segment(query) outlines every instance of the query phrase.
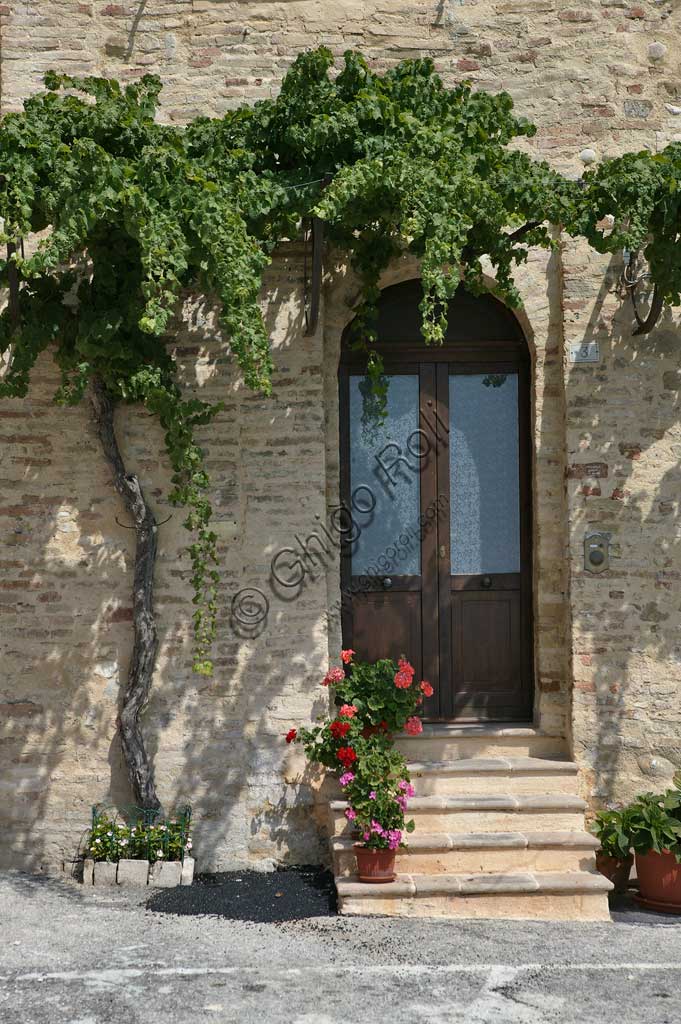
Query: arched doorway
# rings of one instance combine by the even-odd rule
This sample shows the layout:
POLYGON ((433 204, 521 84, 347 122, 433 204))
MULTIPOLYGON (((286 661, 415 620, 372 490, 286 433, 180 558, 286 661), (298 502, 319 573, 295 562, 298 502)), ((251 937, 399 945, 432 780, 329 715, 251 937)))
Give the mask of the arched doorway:
POLYGON ((425 715, 432 720, 470 722, 531 721, 533 708, 531 435, 530 424, 530 357, 524 334, 508 309, 491 295, 475 297, 460 288, 450 305, 448 333, 442 347, 426 347, 420 331, 421 282, 409 281, 384 289, 380 302, 377 343, 384 360, 388 387, 387 416, 379 423, 372 415, 364 374, 365 356, 352 350, 345 330, 339 375, 340 392, 341 500, 347 523, 341 557, 343 643, 366 659, 407 655, 420 676, 433 682, 436 694, 425 703, 425 715))

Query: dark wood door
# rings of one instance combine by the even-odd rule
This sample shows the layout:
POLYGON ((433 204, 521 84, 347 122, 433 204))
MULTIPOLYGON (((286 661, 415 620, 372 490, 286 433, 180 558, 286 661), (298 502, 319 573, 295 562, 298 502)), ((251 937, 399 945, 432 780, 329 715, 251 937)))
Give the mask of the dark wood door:
POLYGON ((531 513, 529 482, 529 386, 527 367, 498 362, 491 365, 439 364, 437 372, 438 405, 450 426, 449 444, 438 454, 438 485, 450 495, 449 524, 440 534, 439 561, 439 701, 436 713, 444 718, 467 721, 511 720, 526 721, 532 718, 531 513))
POLYGON ((436 407, 436 367, 424 363, 393 366, 389 375, 387 418, 380 424, 373 421, 364 400, 368 383, 359 368, 343 367, 341 374, 341 455, 342 507, 348 526, 342 551, 342 610, 344 642, 353 647, 364 660, 407 655, 421 678, 437 678, 439 657, 438 609, 437 453, 433 431, 428 428, 436 407))
POLYGON ((449 342, 439 349, 429 349, 405 336, 396 344, 382 346, 388 384, 387 416, 381 424, 372 419, 361 360, 348 351, 340 369, 342 507, 348 524, 341 555, 343 642, 364 659, 407 655, 419 677, 432 681, 436 695, 425 704, 426 717, 436 720, 471 722, 531 720, 533 706, 529 359, 524 339, 449 342))

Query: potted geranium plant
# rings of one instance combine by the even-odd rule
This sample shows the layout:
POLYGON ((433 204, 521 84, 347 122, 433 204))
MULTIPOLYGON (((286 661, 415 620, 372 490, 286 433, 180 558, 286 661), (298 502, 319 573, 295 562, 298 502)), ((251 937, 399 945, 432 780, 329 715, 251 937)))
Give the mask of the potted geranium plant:
POLYGON ((344 650, 340 656, 347 669, 331 667, 321 684, 333 687, 337 712, 323 719, 311 729, 291 729, 286 736, 287 743, 301 743, 309 761, 336 773, 348 805, 344 814, 352 824, 357 841, 355 847, 360 882, 389 882, 393 880, 396 851, 404 844, 404 835, 414 830, 414 822, 405 820, 408 800, 414 793, 404 757, 394 746, 394 733, 403 730, 415 734, 423 730, 420 719, 415 712, 425 695, 430 696, 433 691, 428 681, 415 684, 415 670, 404 657, 397 663, 386 658, 374 663, 353 663, 353 650, 344 650))
POLYGON ((629 808, 611 809, 598 812, 590 828, 600 843, 600 848, 596 853, 596 868, 613 883, 615 893, 624 893, 628 886, 633 860, 630 837, 628 829, 629 808))
POLYGON ((650 908, 675 913, 681 913, 681 773, 674 778, 674 787, 661 794, 646 793, 638 797, 628 808, 627 831, 635 853, 637 874, 640 887, 640 901, 650 908))
POLYGON ((391 659, 381 659, 371 663, 353 660, 354 650, 341 651, 341 659, 350 669, 347 673, 338 667, 330 669, 324 681, 333 685, 337 704, 354 706, 366 734, 382 731, 394 734, 403 730, 410 734, 419 734, 422 730, 422 724, 417 712, 425 697, 433 696, 433 688, 427 680, 416 682, 415 669, 403 655, 397 663, 391 659))

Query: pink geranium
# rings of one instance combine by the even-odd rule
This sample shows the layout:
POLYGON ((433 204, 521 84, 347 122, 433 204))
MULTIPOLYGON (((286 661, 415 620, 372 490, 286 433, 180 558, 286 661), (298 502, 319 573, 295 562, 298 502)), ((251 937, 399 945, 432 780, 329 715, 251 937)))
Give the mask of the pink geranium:
POLYGON ((387 834, 389 849, 394 850, 398 849, 401 843, 402 837, 402 832, 397 829, 392 829, 387 831, 387 834))
POLYGON ((350 663, 355 652, 353 649, 346 649, 341 651, 341 659, 345 665, 350 663))
POLYGON ((345 678, 343 670, 339 667, 332 667, 327 672, 322 682, 322 685, 326 686, 341 682, 345 678))
POLYGON ((400 788, 403 788, 406 796, 412 798, 415 794, 415 790, 413 784, 409 783, 405 783, 405 785, 400 784, 400 788))
POLYGON ((422 724, 420 718, 417 716, 411 716, 407 721, 404 727, 405 731, 410 735, 419 735, 423 730, 422 724))
POLYGON ((339 717, 346 717, 350 718, 354 717, 357 713, 357 707, 353 704, 345 704, 340 707, 339 713, 339 717))

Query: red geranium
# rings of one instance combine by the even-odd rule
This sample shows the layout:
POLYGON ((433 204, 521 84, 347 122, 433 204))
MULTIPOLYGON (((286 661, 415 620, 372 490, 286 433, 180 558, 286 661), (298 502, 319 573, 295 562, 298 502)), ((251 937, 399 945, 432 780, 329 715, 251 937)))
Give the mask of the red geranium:
POLYGON ((404 658, 400 658, 398 662, 398 671, 394 677, 394 682, 397 688, 408 689, 411 685, 415 671, 412 665, 404 658))
POLYGON ((334 720, 329 727, 332 736, 337 740, 344 738, 350 729, 352 724, 348 722, 342 722, 339 720, 334 720))
POLYGON ((285 739, 288 744, 292 743, 296 739, 297 735, 297 729, 291 729, 286 735, 285 739))
POLYGON ((432 686, 429 682, 424 680, 420 684, 420 688, 423 694, 427 697, 431 697, 435 691, 432 686))
POLYGON ((355 652, 353 649, 346 649, 341 651, 341 658, 344 664, 348 664, 350 663, 355 652))
POLYGON ((350 768, 353 763, 358 759, 355 750, 351 747, 340 747, 337 752, 337 758, 345 768, 350 768))

